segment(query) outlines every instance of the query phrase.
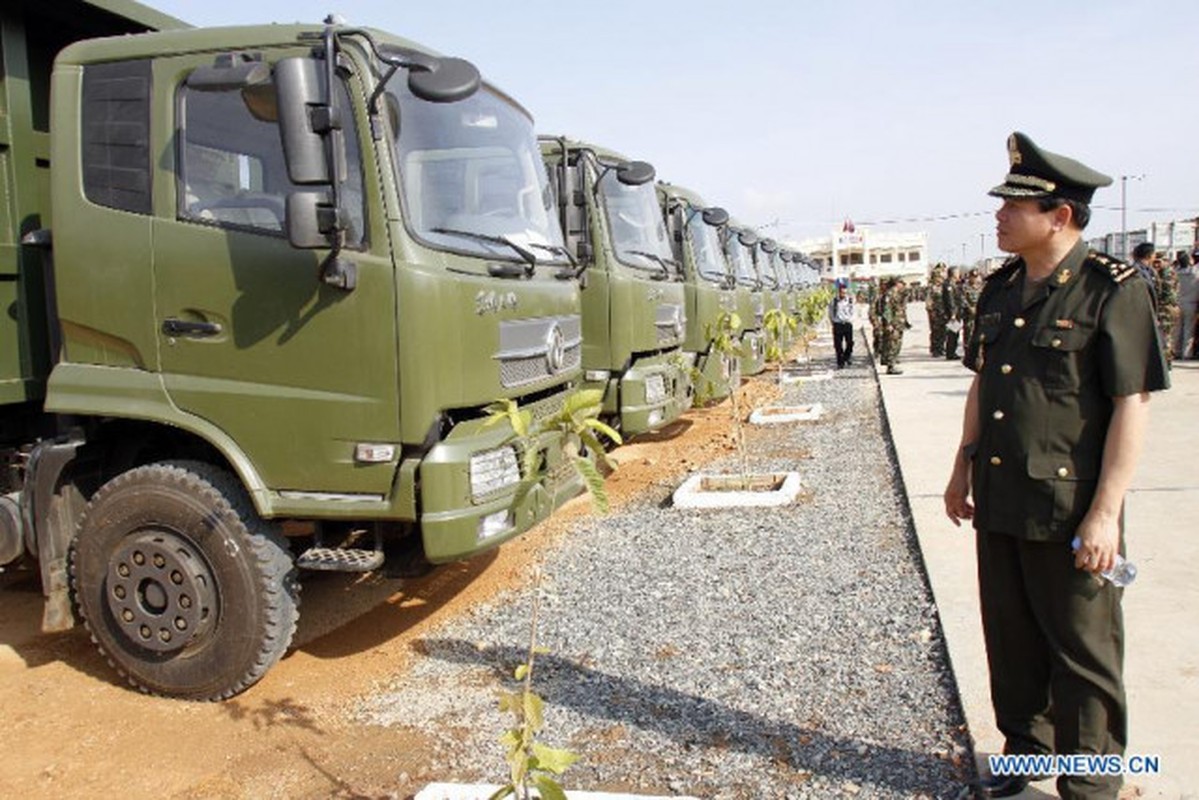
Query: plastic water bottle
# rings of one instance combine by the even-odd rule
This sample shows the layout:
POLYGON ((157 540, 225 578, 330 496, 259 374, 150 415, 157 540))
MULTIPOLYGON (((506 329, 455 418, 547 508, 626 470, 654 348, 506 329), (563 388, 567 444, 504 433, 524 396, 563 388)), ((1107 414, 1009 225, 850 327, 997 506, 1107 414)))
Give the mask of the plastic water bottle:
MULTIPOLYGON (((1115 557, 1115 562, 1111 569, 1100 573, 1100 576, 1118 587, 1127 587, 1135 580, 1137 573, 1137 568, 1135 564, 1125 559, 1118 552, 1115 557)), ((1081 544, 1080 539, 1076 536, 1071 542, 1072 550, 1077 551, 1081 544)))

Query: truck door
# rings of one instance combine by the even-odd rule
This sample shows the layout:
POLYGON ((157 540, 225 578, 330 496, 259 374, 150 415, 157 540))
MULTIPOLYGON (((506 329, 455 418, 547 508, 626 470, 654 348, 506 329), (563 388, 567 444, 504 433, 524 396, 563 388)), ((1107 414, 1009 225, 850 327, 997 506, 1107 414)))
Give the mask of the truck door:
POLYGON ((155 67, 156 108, 174 108, 170 142, 162 149, 158 196, 174 203, 154 216, 153 247, 157 325, 162 376, 172 401, 181 409, 215 424, 237 442, 272 490, 385 496, 391 488, 396 463, 355 464, 354 454, 357 443, 399 443, 396 311, 393 271, 380 203, 365 200, 382 195, 375 169, 365 168, 371 157, 370 139, 361 136, 362 90, 355 78, 334 88, 346 113, 347 176, 342 197, 351 221, 345 255, 357 264, 357 287, 350 291, 327 285, 317 275, 325 252, 293 249, 285 236, 284 211, 287 194, 297 188, 288 181, 277 122, 237 90, 196 89, 185 84, 191 69, 213 62, 209 56, 161 61, 155 67))

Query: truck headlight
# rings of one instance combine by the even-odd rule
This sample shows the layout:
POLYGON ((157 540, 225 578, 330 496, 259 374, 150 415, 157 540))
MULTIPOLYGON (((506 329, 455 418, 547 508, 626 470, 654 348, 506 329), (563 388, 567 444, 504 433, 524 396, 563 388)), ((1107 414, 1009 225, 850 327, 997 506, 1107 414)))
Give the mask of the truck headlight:
POLYGON ((645 381, 645 392, 647 404, 655 404, 664 402, 667 398, 665 379, 661 373, 649 375, 645 381))
POLYGON ((518 484, 521 478, 516 450, 512 445, 474 454, 470 458, 470 480, 472 499, 476 502, 505 488, 518 484))

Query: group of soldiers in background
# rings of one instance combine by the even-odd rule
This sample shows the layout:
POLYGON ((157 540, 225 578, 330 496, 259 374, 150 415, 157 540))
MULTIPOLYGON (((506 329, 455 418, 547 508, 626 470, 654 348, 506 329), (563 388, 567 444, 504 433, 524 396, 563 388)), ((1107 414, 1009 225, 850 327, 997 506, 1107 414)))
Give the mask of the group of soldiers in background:
POLYGON ((883 278, 878 285, 872 282, 867 284, 865 298, 869 319, 873 329, 873 352, 877 354, 881 365, 886 367, 886 374, 903 374, 898 365, 904 332, 911 327, 906 314, 907 293, 905 281, 897 277, 883 278))
MULTIPOLYGON (((860 299, 865 303, 873 330, 873 351, 888 374, 903 374, 898 365, 904 332, 911 328, 906 315, 906 302, 923 300, 928 316, 930 330, 929 351, 932 356, 953 360, 960 359, 959 342, 964 349, 972 334, 977 304, 983 285, 983 274, 977 269, 971 269, 963 276, 957 268, 939 262, 931 272, 928 284, 909 291, 901 278, 889 277, 878 282, 868 281, 862 289, 860 299)), ((1192 254, 1179 250, 1172 263, 1149 246, 1133 253, 1133 262, 1151 286, 1168 364, 1174 357, 1199 359, 1199 247, 1192 254)))
POLYGON ((977 304, 983 285, 982 274, 976 269, 971 269, 966 275, 961 275, 958 269, 939 262, 932 270, 924 299, 930 327, 929 351, 931 355, 952 360, 958 360, 958 342, 962 343, 963 349, 971 337, 974 323, 977 304))
POLYGON ((1178 250, 1172 264, 1167 260, 1168 256, 1156 251, 1152 243, 1145 242, 1137 245, 1132 252, 1133 264, 1150 286, 1167 362, 1171 366, 1174 358, 1195 358, 1196 318, 1196 307, 1199 302, 1199 287, 1194 260, 1199 260, 1199 249, 1191 254, 1178 250))

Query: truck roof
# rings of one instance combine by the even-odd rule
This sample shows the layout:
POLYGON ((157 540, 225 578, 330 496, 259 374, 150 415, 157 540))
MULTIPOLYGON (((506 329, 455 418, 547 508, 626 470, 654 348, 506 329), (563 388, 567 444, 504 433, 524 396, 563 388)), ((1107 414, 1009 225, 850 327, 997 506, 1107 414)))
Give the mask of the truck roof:
POLYGON ((621 163, 627 163, 632 160, 623 154, 614 150, 566 136, 554 135, 541 135, 537 138, 543 142, 552 141, 555 145, 564 141, 566 146, 570 150, 587 150, 593 152, 599 160, 621 163))
POLYGON ((76 0, 77 5, 90 6, 105 11, 141 26, 148 30, 164 30, 181 29, 191 27, 188 23, 132 0, 76 0))
POLYGON ((702 209, 707 208, 707 204, 700 195, 696 192, 687 188, 666 182, 658 182, 657 186, 659 191, 668 197, 674 197, 681 198, 694 208, 702 209))

